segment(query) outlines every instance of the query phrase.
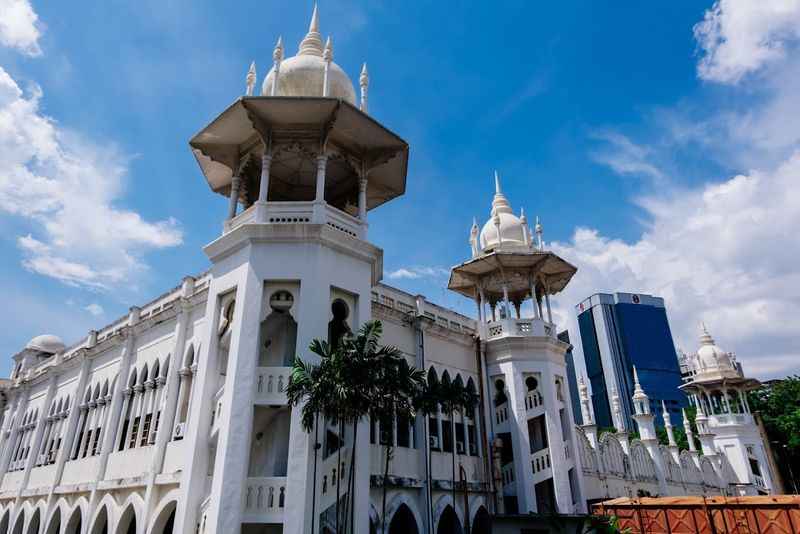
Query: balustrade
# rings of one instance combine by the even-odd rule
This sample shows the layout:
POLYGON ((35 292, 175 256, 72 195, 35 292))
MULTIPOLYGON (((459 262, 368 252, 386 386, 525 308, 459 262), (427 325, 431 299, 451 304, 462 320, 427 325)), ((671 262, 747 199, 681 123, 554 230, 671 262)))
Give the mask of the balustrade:
POLYGON ((259 404, 270 405, 283 405, 287 404, 286 391, 291 374, 291 367, 258 367, 254 378, 255 396, 255 402, 259 404))
POLYGON ((286 495, 286 485, 287 477, 252 477, 247 479, 244 494, 243 510, 245 522, 278 523, 283 523, 286 495))
POLYGON ((224 232, 229 232, 238 227, 247 224, 272 224, 276 225, 295 224, 324 224, 331 228, 351 236, 362 239, 365 237, 365 225, 357 218, 332 206, 326 204, 321 212, 322 221, 319 212, 315 214, 315 202, 291 201, 285 202, 268 202, 264 204, 254 204, 231 219, 225 222, 224 232))

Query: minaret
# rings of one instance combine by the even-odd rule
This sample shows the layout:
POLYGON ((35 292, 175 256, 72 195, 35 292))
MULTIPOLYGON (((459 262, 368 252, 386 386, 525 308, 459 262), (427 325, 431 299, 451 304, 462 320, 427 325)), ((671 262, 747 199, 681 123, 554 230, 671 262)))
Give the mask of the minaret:
POLYGON ((535 225, 535 231, 537 239, 537 248, 540 250, 544 250, 543 232, 543 228, 539 218, 537 215, 535 225))
POLYGON ((527 219, 524 212, 524 208, 520 208, 520 221, 522 225, 522 230, 524 243, 528 246, 532 245, 531 244, 531 238, 527 221, 527 219))
POLYGON ((250 66, 246 78, 246 96, 252 96, 253 92, 256 82, 256 68, 255 61, 253 61, 250 66))
POLYGON ((370 81, 366 63, 363 63, 359 78, 359 82, 361 93, 360 104, 360 108, 364 113, 368 113, 368 95, 369 81, 370 81))
POLYGON ((473 217, 473 223, 470 232, 470 237, 469 241, 472 251, 472 258, 477 257, 479 253, 479 245, 478 241, 479 229, 477 224, 477 220, 473 217))
POLYGON ((687 439, 689 450, 693 457, 697 458, 698 454, 695 441, 694 432, 692 431, 691 424, 687 415, 685 409, 682 409, 682 416, 684 429, 687 439))
POLYGON ((679 466, 680 462, 679 456, 680 452, 675 439, 673 427, 671 421, 671 417, 664 401, 662 399, 662 415, 668 438, 668 448, 673 459, 679 466))
POLYGON ((630 447, 629 438, 629 433, 624 420, 622 413, 620 399, 617 389, 612 386, 612 417, 617 431, 616 436, 620 442, 625 453, 629 454, 630 447))
POLYGON ((329 97, 329 77, 330 65, 333 59, 333 54, 332 41, 330 35, 327 39, 323 53, 323 59, 325 62, 324 74, 323 79, 323 88, 322 97, 329 97))
MULTIPOLYGON (((273 55, 274 65, 261 86, 261 97, 249 96, 255 80, 248 76, 247 95, 238 98, 191 139, 189 145, 212 192, 229 198, 227 215, 220 212, 221 233, 203 249, 210 261, 205 312, 207 327, 194 335, 204 351, 192 384, 192 405, 215 406, 216 410, 191 410, 186 427, 185 441, 196 444, 180 475, 185 494, 176 508, 175 533, 194 534, 198 524, 205 524, 205 532, 241 532, 244 524, 274 524, 282 533, 305 534, 322 530, 320 504, 331 495, 322 495, 324 471, 339 470, 315 448, 314 431, 303 429, 299 407, 290 407, 282 385, 289 381, 285 358, 275 356, 269 347, 296 347, 295 355, 313 365, 319 358, 306 349, 314 339, 331 340, 332 332, 355 331, 370 318, 371 289, 382 279, 383 251, 368 241, 366 212, 399 196, 406 190, 408 144, 374 118, 353 108, 358 105, 352 81, 333 61, 332 39, 324 47, 319 28, 319 13, 315 6, 308 32, 300 43, 297 55, 284 60, 282 39, 278 39, 273 55), (294 324, 291 328, 275 325, 275 316, 294 324), (297 165, 297 145, 303 145, 303 165, 297 165), (326 70, 329 98, 321 98, 326 70), (338 157, 347 162, 347 172, 340 172, 338 157), (264 458, 275 458, 271 466, 264 466, 264 458)), ((368 451, 358 455, 353 469, 353 486, 348 493, 355 519, 354 534, 369 533, 370 502, 369 423, 364 418, 357 431, 338 436, 337 442, 350 450, 368 451)))
MULTIPOLYGON (((531 317, 522 317, 523 303, 532 300, 536 311, 542 298, 547 304, 550 318, 549 297, 563 290, 576 269, 557 255, 532 248, 525 230, 525 219, 516 215, 502 189, 499 173, 494 172, 494 192, 489 216, 480 230, 477 221, 473 222, 470 233, 470 254, 467 260, 452 269, 448 288, 477 302, 479 346, 484 399, 493 399, 500 382, 509 404, 502 408, 508 415, 490 428, 490 443, 501 434, 510 434, 512 439, 505 444, 503 471, 512 471, 520 513, 535 513, 554 494, 558 513, 570 513, 585 509, 581 477, 576 477, 578 498, 572 499, 569 471, 576 468, 577 445, 571 410, 567 389, 565 353, 569 345, 558 340, 551 321, 536 313, 531 317), (537 495, 537 485, 551 480, 553 491, 545 495, 537 495), (509 314, 489 314, 486 309, 507 310, 509 314), (547 436, 546 443, 535 436, 547 436), (567 427, 563 429, 561 421, 567 421, 567 427), (509 312, 516 308, 516 317, 509 312)), ((487 403, 484 407, 486 421, 498 421, 494 408, 487 403)), ((584 422, 593 421, 592 416, 584 414, 584 422)), ((589 423, 588 434, 594 433, 589 423)))
POLYGON ((651 412, 649 399, 640 384, 637 370, 635 366, 633 367, 634 385, 634 393, 632 397, 634 408, 633 418, 638 426, 641 443, 645 446, 654 463, 657 478, 658 478, 660 491, 662 495, 667 494, 667 488, 663 458, 660 452, 659 445, 654 422, 655 417, 651 412))
POLYGON ((597 426, 595 423, 592 411, 591 401, 588 394, 588 388, 582 375, 579 380, 579 392, 581 408, 582 423, 581 427, 589 442, 593 448, 597 447, 598 440, 597 431, 597 426))
POLYGON ((708 423, 708 418, 701 407, 698 407, 695 422, 698 432, 698 437, 701 443, 703 456, 712 456, 716 455, 716 451, 714 447, 714 434, 710 429, 708 423))

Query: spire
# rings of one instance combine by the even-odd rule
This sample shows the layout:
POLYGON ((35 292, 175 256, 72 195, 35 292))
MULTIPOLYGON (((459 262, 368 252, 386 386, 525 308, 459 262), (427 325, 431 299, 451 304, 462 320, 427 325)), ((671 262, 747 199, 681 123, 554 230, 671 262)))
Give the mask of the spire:
POLYGON ((497 170, 494 171, 495 187, 495 193, 492 204, 491 216, 495 216, 500 213, 514 214, 509 203, 502 191, 499 174, 497 170))
POLYGON ((326 41, 325 46, 323 53, 323 58, 327 63, 333 60, 332 38, 328 36, 326 41))
POLYGON ((665 401, 662 399, 662 415, 664 422, 665 427, 668 437, 668 447, 677 447, 677 444, 675 440, 673 428, 671 421, 670 415, 666 407, 665 401))
POLYGON ((701 345, 715 345, 715 341, 709 333, 707 328, 704 322, 701 322, 701 334, 700 339, 701 345))
POLYGON ((269 75, 266 75, 262 83, 261 96, 277 96, 278 80, 280 73, 280 66, 284 56, 282 37, 279 36, 273 52, 273 66, 271 83, 268 83, 269 79, 269 75))
POLYGON ((473 217, 473 222, 470 231, 470 236, 469 241, 473 257, 477 257, 479 252, 478 242, 479 230, 476 219, 477 218, 473 217))
POLYGON ((333 54, 331 37, 329 35, 326 41, 324 52, 322 57, 325 63, 324 70, 323 80, 323 84, 322 97, 328 97, 330 93, 329 73, 330 69, 330 65, 333 58, 333 54))
POLYGON ((315 3, 309 27, 308 32, 300 43, 298 53, 297 55, 308 55, 323 56, 323 45, 321 36, 319 32, 319 18, 317 6, 315 3))
POLYGON ((274 49, 273 54, 273 58, 274 62, 279 62, 283 60, 284 56, 284 52, 282 40, 282 36, 279 36, 274 49))
POLYGON ((582 420, 584 425, 590 425, 594 424, 591 412, 590 401, 588 394, 588 388, 582 375, 579 380, 579 393, 580 399, 582 420))
POLYGON ((535 225, 535 231, 537 239, 537 246, 539 250, 543 250, 544 246, 543 237, 543 228, 538 215, 537 214, 535 225))
POLYGON ((250 66, 246 78, 246 96, 252 96, 256 81, 256 68, 255 61, 253 61, 250 66))
POLYGON ((365 114, 368 110, 368 98, 369 76, 366 63, 367 62, 363 63, 359 78, 359 82, 361 91, 361 97, 360 108, 365 114))
POLYGON ((696 452, 696 446, 694 440, 694 434, 691 428, 691 425, 685 410, 686 409, 682 408, 682 414, 684 430, 687 437, 689 448, 691 452, 696 452))
POLYGON ((623 420, 622 415, 620 401, 618 393, 616 387, 612 386, 612 418, 616 427, 618 432, 625 432, 625 424, 623 420))
POLYGON ((475 236, 477 236, 479 232, 479 228, 477 222, 477 218, 473 216, 473 220, 471 228, 471 234, 475 236))
POLYGON ((634 393, 632 397, 634 404, 635 411, 637 415, 645 415, 650 414, 649 398, 648 397, 641 386, 639 379, 637 370, 635 366, 633 366, 634 388, 634 393))

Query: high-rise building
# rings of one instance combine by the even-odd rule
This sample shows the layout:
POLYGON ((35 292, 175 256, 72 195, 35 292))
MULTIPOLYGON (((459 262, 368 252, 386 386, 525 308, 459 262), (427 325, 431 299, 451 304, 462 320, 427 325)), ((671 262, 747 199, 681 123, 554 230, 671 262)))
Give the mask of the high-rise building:
MULTIPOLYGON (((646 294, 618 293, 611 294, 599 293, 586 299, 577 305, 578 322, 587 376, 591 385, 592 399, 597 425, 604 427, 615 426, 612 416, 612 400, 615 391, 622 400, 621 413, 624 430, 633 430, 633 408, 631 400, 634 390, 633 367, 637 368, 642 387, 648 391, 653 413, 661 413, 661 400, 676 419, 681 422, 681 408, 687 405, 685 397, 678 389, 682 383, 679 366, 663 299, 646 294)), ((663 419, 659 417, 656 424, 663 425, 663 419)))

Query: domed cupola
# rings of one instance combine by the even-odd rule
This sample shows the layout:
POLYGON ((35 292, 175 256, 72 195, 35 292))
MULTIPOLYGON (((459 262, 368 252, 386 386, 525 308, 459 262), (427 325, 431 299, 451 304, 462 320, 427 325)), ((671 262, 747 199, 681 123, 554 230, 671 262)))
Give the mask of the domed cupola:
POLYGON ((481 251, 485 253, 493 250, 502 251, 520 251, 532 249, 529 229, 524 214, 518 217, 513 213, 510 203, 502 191, 498 174, 495 170, 495 190, 490 217, 480 231, 479 240, 481 251))
POLYGON ((701 345, 697 352, 697 361, 700 369, 729 369, 734 367, 731 361, 731 355, 718 347, 704 324, 702 324, 702 331, 700 339, 701 345))
POLYGON ((40 353, 42 355, 50 356, 61 352, 65 349, 65 345, 60 338, 54 335, 45 334, 34 337, 26 345, 26 349, 40 353))
POLYGON ((324 96, 343 99, 354 106, 358 106, 354 86, 351 80, 341 67, 333 61, 333 49, 330 36, 324 46, 319 27, 319 15, 315 5, 307 34, 300 43, 297 55, 284 60, 282 39, 278 40, 273 57, 275 64, 262 82, 261 96, 324 96), (277 85, 274 81, 277 73, 277 85))

